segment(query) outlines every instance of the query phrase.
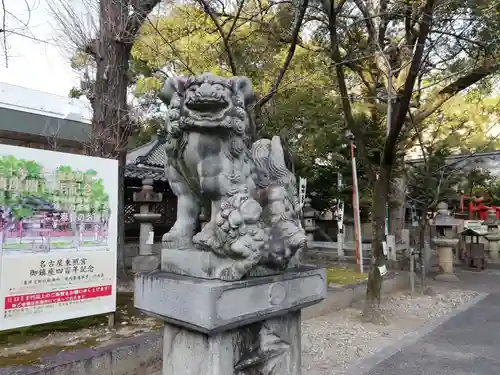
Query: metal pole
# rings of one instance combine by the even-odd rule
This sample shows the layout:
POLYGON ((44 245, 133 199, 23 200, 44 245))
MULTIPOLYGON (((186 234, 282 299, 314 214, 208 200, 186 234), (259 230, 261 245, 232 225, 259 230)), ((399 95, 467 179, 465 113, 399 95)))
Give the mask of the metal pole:
POLYGON ((358 267, 360 273, 363 273, 363 259, 362 238, 360 217, 359 204, 359 196, 357 176, 357 172, 355 154, 355 145, 353 141, 351 141, 351 153, 352 165, 353 187, 353 204, 355 233, 356 253, 356 259, 358 267))

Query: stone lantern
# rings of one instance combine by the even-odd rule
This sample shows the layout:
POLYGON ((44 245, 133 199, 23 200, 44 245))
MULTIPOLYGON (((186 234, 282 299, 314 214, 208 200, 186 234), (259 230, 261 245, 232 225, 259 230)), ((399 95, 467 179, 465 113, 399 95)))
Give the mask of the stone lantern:
POLYGON ((488 241, 488 246, 491 260, 497 260, 499 256, 500 235, 499 228, 499 222, 497 218, 496 211, 495 209, 489 209, 487 219, 482 223, 487 226, 487 233, 485 237, 488 241))
POLYGON ((151 238, 153 233, 153 222, 161 218, 161 214, 158 214, 151 211, 151 204, 162 202, 162 193, 155 193, 153 189, 153 180, 150 178, 144 178, 143 183, 142 190, 133 194, 133 198, 134 202, 139 204, 140 209, 139 213, 133 215, 135 220, 137 220, 140 224, 139 255, 134 258, 132 262, 132 268, 133 272, 138 272, 151 271, 157 269, 160 263, 159 257, 153 255, 153 239, 151 238))
POLYGON ((303 215, 304 231, 307 233, 308 241, 313 241, 314 233, 317 228, 315 220, 316 216, 316 211, 311 205, 311 198, 307 197, 304 201, 303 215))
POLYGON ((436 236, 432 238, 432 241, 436 247, 439 257, 439 265, 443 272, 436 277, 437 280, 446 281, 456 281, 458 280, 457 276, 453 273, 453 248, 457 245, 459 241, 456 229, 461 222, 451 216, 448 210, 448 206, 445 202, 441 202, 438 206, 437 215, 435 216, 433 225, 436 230, 436 236))

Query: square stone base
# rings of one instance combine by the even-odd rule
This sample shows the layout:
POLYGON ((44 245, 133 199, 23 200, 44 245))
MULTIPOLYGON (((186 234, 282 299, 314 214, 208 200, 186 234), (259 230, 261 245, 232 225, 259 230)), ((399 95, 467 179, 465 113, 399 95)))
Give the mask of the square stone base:
MULTIPOLYGON (((193 249, 180 250, 174 249, 162 249, 161 260, 161 270, 166 272, 206 279, 220 279, 221 272, 226 268, 230 268, 233 264, 235 260, 220 257, 212 252, 193 249)), ((278 274, 282 272, 277 270, 270 269, 266 267, 258 266, 248 272, 248 276, 265 276, 278 274)))
POLYGON ((215 280, 209 280, 169 273, 161 271, 136 274, 134 302, 135 307, 151 315, 164 319, 166 322, 210 335, 258 322, 299 310, 322 301, 326 296, 327 290, 325 270, 307 266, 302 266, 277 275, 261 277, 251 277, 243 280, 230 282, 215 280))
POLYGON ((252 375, 256 374, 277 375, 301 375, 301 328, 300 311, 295 311, 280 317, 253 324, 240 328, 216 334, 211 336, 169 324, 165 325, 164 331, 163 354, 163 375, 252 375))

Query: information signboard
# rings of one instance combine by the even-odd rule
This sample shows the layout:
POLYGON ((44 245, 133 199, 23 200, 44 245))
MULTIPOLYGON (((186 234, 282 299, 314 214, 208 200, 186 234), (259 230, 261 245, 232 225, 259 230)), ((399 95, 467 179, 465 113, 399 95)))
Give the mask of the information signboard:
POLYGON ((116 287, 118 162, 114 160, 21 147, 0 145, 0 291, 1 297, 0 330, 10 329, 86 316, 114 312, 116 304, 116 287))

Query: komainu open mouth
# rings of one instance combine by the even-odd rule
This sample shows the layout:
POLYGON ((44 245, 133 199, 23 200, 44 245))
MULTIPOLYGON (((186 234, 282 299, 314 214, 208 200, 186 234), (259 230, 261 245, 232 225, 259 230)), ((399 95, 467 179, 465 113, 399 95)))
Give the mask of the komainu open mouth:
POLYGON ((206 99, 202 100, 191 100, 185 104, 190 111, 209 114, 209 113, 218 114, 228 109, 229 105, 225 102, 218 100, 213 100, 206 99))

